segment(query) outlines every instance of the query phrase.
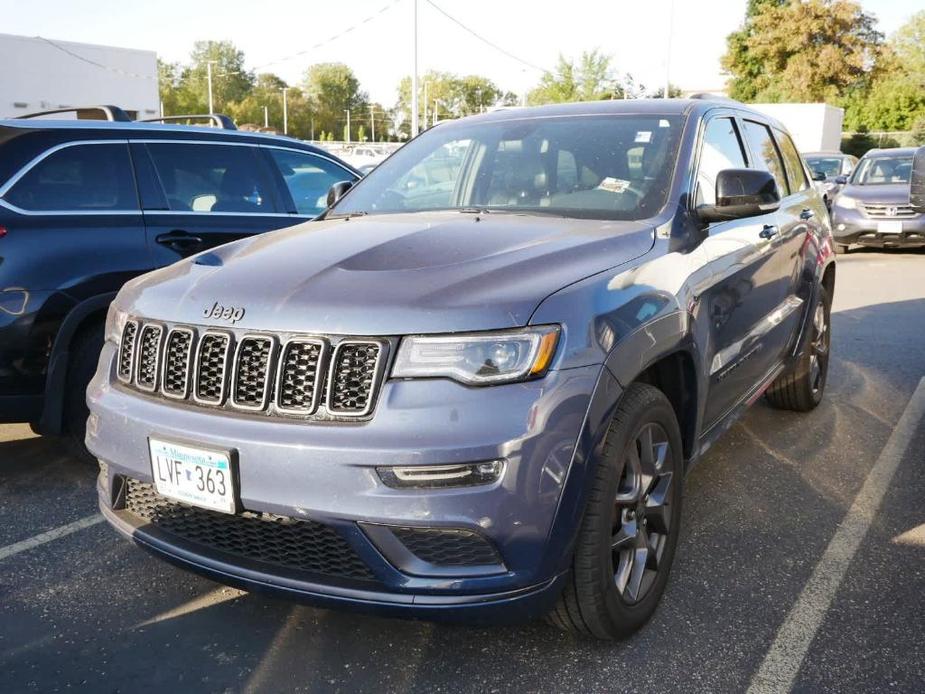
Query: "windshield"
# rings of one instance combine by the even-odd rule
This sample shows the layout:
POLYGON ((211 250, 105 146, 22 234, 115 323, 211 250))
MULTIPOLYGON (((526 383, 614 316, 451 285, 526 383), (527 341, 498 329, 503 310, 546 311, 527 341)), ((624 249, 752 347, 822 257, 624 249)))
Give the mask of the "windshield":
POLYGON ((823 173, 827 178, 834 178, 841 174, 842 159, 834 157, 807 157, 806 162, 811 171, 823 173))
POLYGON ((375 214, 455 209, 542 214, 580 218, 633 220, 652 216, 665 204, 676 158, 682 121, 678 116, 613 115, 580 117, 544 117, 464 123, 439 126, 406 145, 367 176, 328 215, 375 214))
POLYGON ((873 185, 909 183, 911 174, 913 160, 911 155, 905 156, 874 157, 861 160, 851 182, 856 185, 873 185))

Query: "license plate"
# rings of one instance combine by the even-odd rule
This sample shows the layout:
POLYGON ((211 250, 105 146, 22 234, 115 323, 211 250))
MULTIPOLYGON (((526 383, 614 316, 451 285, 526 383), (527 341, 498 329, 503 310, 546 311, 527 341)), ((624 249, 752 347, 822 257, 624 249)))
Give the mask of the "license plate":
POLYGON ((881 234, 901 234, 903 230, 902 221, 880 221, 877 225, 877 231, 881 234))
POLYGON ((234 474, 229 453, 164 441, 150 438, 149 445, 152 469, 156 490, 161 495, 177 501, 204 508, 231 514, 236 513, 234 474))

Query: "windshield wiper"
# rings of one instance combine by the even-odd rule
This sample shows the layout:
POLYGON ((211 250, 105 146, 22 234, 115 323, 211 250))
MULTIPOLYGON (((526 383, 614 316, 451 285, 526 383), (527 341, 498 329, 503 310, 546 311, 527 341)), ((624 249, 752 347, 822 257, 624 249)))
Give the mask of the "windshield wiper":
POLYGON ((364 216, 370 214, 366 211, 355 211, 346 213, 325 215, 325 219, 349 219, 353 217, 359 217, 364 216))

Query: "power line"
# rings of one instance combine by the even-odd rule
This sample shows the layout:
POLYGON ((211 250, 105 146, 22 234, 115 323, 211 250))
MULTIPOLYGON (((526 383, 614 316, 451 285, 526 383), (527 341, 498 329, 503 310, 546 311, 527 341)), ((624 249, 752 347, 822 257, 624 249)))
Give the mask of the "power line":
POLYGON ((315 44, 308 48, 279 59, 268 62, 253 68, 255 72, 264 68, 294 59, 303 56, 316 50, 350 33, 364 25, 376 19, 403 0, 393 0, 371 15, 326 39, 315 44))
POLYGON ((101 63, 74 52, 50 39, 40 36, 34 37, 48 44, 54 48, 80 61, 111 72, 127 77, 144 79, 149 80, 157 80, 157 76, 146 75, 124 70, 101 63))
POLYGON ((546 69, 538 66, 517 56, 481 35, 454 17, 449 14, 431 0, 425 0, 428 4, 448 19, 473 36, 482 42, 510 58, 530 68, 543 73, 550 72, 546 69))

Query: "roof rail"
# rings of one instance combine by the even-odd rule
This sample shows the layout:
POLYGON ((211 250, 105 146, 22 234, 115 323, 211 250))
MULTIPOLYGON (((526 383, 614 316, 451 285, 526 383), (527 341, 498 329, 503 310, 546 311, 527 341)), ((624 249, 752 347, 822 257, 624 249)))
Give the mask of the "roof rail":
POLYGON ((222 114, 190 114, 188 115, 178 115, 141 119, 136 122, 159 122, 164 123, 177 122, 181 122, 193 120, 208 120, 210 126, 228 130, 238 130, 234 122, 229 116, 222 114))
POLYGON ((113 105, 100 105, 98 106, 65 107, 26 114, 20 116, 16 116, 17 119, 27 119, 62 113, 75 113, 78 119, 115 121, 124 122, 129 122, 133 119, 122 109, 113 105))

